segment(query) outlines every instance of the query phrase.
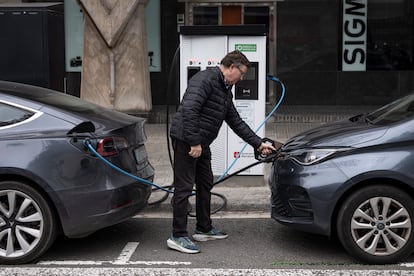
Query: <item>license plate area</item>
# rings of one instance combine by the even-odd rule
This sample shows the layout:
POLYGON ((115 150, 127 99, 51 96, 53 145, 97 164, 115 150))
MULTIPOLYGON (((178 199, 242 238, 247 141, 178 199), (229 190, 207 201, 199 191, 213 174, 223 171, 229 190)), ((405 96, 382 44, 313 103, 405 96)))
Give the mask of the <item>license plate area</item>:
POLYGON ((138 165, 147 162, 148 157, 147 154, 146 150, 144 145, 143 145, 141 146, 140 146, 134 150, 134 154, 136 162, 138 165))

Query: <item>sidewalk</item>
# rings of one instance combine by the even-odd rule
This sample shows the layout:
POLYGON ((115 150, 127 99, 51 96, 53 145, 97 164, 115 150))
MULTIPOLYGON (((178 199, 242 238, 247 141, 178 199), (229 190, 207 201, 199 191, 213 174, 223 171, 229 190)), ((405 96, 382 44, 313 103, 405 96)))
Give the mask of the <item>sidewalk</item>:
MULTIPOLYGON (((373 110, 377 107, 371 106, 281 106, 279 110, 266 122, 265 129, 265 136, 278 141, 283 142, 301 132, 318 126, 328 122, 344 119, 356 114, 365 113, 373 110)), ((222 195, 227 199, 227 205, 221 212, 270 212, 270 191, 267 180, 271 164, 265 164, 265 171, 264 176, 235 176, 221 183, 214 187, 212 192, 222 195)), ((172 184, 173 176, 173 172, 171 167, 167 144, 167 132, 165 123, 154 123, 148 122, 145 127, 148 139, 146 144, 149 160, 155 169, 155 176, 154 183, 161 186, 167 186, 172 184)), ((166 200, 160 204, 148 206, 143 212, 172 212, 171 203, 172 194, 166 200)), ((166 193, 157 190, 150 198, 150 202, 156 201, 166 193)), ((213 196, 212 201, 212 210, 223 203, 220 198, 213 196)), ((159 110, 160 114, 157 118, 162 118, 162 110, 159 110)))

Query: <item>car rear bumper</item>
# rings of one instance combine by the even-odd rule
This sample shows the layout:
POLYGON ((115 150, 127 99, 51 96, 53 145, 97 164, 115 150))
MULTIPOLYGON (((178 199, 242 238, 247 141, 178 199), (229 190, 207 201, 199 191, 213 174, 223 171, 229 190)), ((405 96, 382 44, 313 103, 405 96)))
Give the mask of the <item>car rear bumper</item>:
MULTIPOLYGON (((148 199, 151 194, 151 187, 138 182, 135 182, 128 185, 99 191, 88 191, 83 194, 79 194, 73 200, 71 205, 66 208, 69 214, 68 219, 62 219, 62 225, 64 234, 69 237, 81 237, 101 229, 118 223, 134 216, 147 205, 148 199)), ((152 178, 147 180, 152 181, 152 178)))

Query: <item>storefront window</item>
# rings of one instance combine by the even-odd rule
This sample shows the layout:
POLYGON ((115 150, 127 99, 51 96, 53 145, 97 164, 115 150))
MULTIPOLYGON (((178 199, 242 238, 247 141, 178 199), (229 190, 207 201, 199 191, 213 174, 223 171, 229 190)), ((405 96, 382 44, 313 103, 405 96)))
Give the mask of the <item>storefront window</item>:
POLYGON ((197 6, 193 8, 194 18, 194 25, 218 25, 219 21, 219 10, 217 6, 213 7, 209 6, 197 6))
POLYGON ((277 62, 279 72, 296 71, 373 71, 396 70, 414 70, 414 1, 408 0, 339 0, 335 1, 329 0, 288 0, 277 3, 277 62), (363 63, 363 67, 354 66, 344 67, 345 61, 363 63), (345 37, 347 32, 351 35, 351 39, 345 37), (352 29, 346 31, 345 23, 347 27, 352 29), (354 36, 363 33, 360 37, 354 36), (361 49, 355 50, 359 45, 361 49))
POLYGON ((269 24, 269 7, 245 7, 244 10, 244 23, 247 24, 265 24, 267 27, 269 24))
POLYGON ((234 5, 230 6, 222 6, 221 11, 222 14, 221 19, 221 25, 238 25, 242 24, 242 7, 238 5, 234 5))
POLYGON ((413 53, 414 47, 413 43, 414 35, 413 17, 414 9, 414 2, 410 0, 392 1, 368 0, 367 56, 367 70, 409 70, 413 69, 413 53))
POLYGON ((328 0, 297 0, 291 1, 285 1, 277 2, 277 65, 279 73, 296 71, 297 72, 322 71, 338 71, 338 12, 340 8, 340 0, 336 1, 328 0))
POLYGON ((193 17, 194 25, 219 25, 252 24, 262 24, 269 25, 269 7, 242 6, 233 5, 229 6, 221 6, 223 7, 213 6, 195 6, 193 9, 193 17), (222 13, 222 22, 219 22, 219 11, 220 7, 222 13), (240 19, 243 14, 243 20, 240 19))

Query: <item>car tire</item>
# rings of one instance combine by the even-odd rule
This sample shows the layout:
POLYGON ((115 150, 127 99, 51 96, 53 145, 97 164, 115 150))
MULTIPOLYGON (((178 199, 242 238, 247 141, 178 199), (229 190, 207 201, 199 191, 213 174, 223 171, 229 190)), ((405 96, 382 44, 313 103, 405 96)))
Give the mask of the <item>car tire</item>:
POLYGON ((414 200, 407 193, 400 189, 387 185, 373 185, 358 190, 352 193, 343 203, 339 211, 336 223, 338 237, 342 245, 350 255, 363 262, 370 264, 384 264, 395 263, 405 258, 411 254, 413 250, 414 240, 414 200))
POLYGON ((24 183, 15 181, 4 181, 0 183, 0 264, 21 264, 30 262, 41 256, 53 243, 55 239, 57 230, 55 217, 52 210, 42 194, 32 187, 24 183))

